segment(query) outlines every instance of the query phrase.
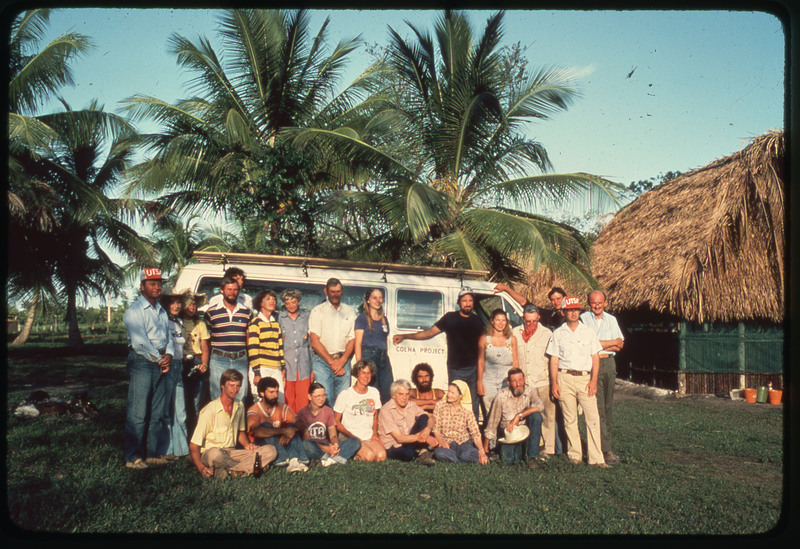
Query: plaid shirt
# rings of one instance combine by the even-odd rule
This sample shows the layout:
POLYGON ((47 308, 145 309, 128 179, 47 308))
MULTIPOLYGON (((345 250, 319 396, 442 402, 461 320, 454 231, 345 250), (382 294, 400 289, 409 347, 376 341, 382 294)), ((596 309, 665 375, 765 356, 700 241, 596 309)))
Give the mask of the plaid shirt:
MULTIPOLYGON (((490 440, 496 439, 500 428, 505 429, 506 426, 517 414, 530 407, 537 407, 540 411, 545 407, 536 388, 526 384, 523 392, 520 397, 514 397, 510 388, 507 387, 502 390, 493 401, 488 419, 486 423, 485 434, 486 438, 490 440)), ((522 420, 520 423, 524 424, 522 420)))
POLYGON ((471 439, 480 439, 480 432, 474 415, 471 410, 469 411, 460 404, 454 405, 447 402, 443 399, 436 404, 433 413, 434 425, 434 429, 441 437, 444 442, 449 443, 453 442, 461 444, 471 439))

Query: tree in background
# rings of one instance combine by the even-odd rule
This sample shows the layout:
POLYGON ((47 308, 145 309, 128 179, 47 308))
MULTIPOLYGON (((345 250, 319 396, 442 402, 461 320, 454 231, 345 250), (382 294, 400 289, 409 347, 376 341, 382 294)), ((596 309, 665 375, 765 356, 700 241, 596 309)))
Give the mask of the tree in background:
POLYGON ((285 128, 325 127, 335 131, 351 109, 366 98, 373 68, 337 94, 336 90, 345 61, 358 43, 354 40, 341 42, 329 52, 326 42, 328 20, 312 35, 307 12, 301 11, 226 9, 220 19, 222 51, 219 55, 205 37, 194 42, 176 34, 169 41, 180 66, 194 75, 189 87, 194 96, 172 105, 153 97, 131 97, 126 104, 136 118, 148 118, 162 124, 163 131, 142 137, 154 156, 132 171, 129 191, 159 195, 158 201, 178 215, 209 210, 226 213, 243 226, 266 225, 275 251, 317 253, 316 194, 337 182, 324 149, 308 150, 302 153, 287 144, 282 135, 285 128))
POLYGON ((365 185, 355 181, 327 207, 342 217, 347 210, 368 216, 361 222, 373 228, 373 234, 366 240, 352 242, 352 247, 370 259, 406 257, 410 248, 433 264, 489 270, 501 278, 520 280, 524 272, 536 270, 541 264, 584 280, 591 280, 586 244, 575 229, 531 213, 541 201, 565 201, 589 192, 597 204, 617 205, 618 185, 588 174, 550 174, 551 165, 543 145, 525 136, 528 125, 567 108, 578 95, 571 70, 552 68, 529 71, 514 54, 501 55, 502 12, 489 17, 481 36, 474 36, 464 13, 445 11, 435 23, 433 36, 409 24, 415 38, 408 40, 391 28, 386 60, 393 73, 382 93, 372 98, 372 117, 364 133, 331 132, 317 127, 293 132, 294 144, 335 150, 352 169, 370 172, 371 178, 365 185))

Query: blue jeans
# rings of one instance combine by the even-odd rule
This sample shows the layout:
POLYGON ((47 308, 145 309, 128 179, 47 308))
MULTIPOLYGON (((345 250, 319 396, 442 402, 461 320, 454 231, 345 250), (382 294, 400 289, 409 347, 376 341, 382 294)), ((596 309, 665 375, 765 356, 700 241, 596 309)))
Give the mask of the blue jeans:
POLYGON ((169 431, 167 407, 168 397, 169 374, 162 374, 159 364, 145 359, 131 351, 127 359, 126 372, 129 382, 124 439, 124 457, 126 462, 130 462, 148 457, 159 457, 158 449, 168 444, 169 431))
POLYGON ((456 380, 464 380, 469 387, 472 403, 473 412, 477 421, 479 422, 479 399, 477 393, 477 365, 464 368, 454 369, 448 368, 448 372, 449 384, 456 380))
POLYGON ((374 347, 362 347, 362 359, 370 360, 376 365, 376 374, 371 381, 370 385, 376 387, 379 392, 382 405, 387 403, 391 397, 390 392, 390 386, 394 380, 392 370, 387 351, 374 347))
MULTIPOLYGON (((208 370, 203 374, 196 372, 190 377, 187 376, 191 368, 187 368, 183 376, 183 382, 187 411, 195 422, 201 408, 209 402, 210 396, 209 383, 210 375, 208 370)), ((196 366, 202 363, 198 357, 193 360, 192 366, 196 366)))
MULTIPOLYGON (((361 442, 358 438, 354 437, 339 441, 340 456, 345 459, 349 460, 360 450, 361 442)), ((303 440, 303 447, 306 454, 309 459, 321 459, 325 453, 316 442, 309 440, 303 440)))
POLYGON ((258 445, 270 445, 276 448, 277 454, 274 465, 278 466, 283 464, 292 458, 297 458, 300 462, 308 463, 308 458, 304 448, 303 440, 298 433, 292 438, 287 446, 280 445, 280 436, 274 436, 263 439, 256 439, 255 443, 258 445))
POLYGON ((234 369, 240 372, 243 376, 242 386, 237 394, 236 399, 242 401, 246 398, 249 393, 248 370, 248 360, 247 355, 234 359, 218 355, 212 352, 210 357, 209 368, 210 376, 209 380, 210 386, 210 399, 214 400, 220 397, 221 393, 220 379, 223 372, 227 369, 234 369))
MULTIPOLYGON (((410 443, 403 443, 398 447, 389 448, 386 451, 388 458, 407 462, 413 460, 416 456, 416 449, 427 449, 427 444, 423 442, 412 442, 410 443)), ((415 434, 419 433, 427 427, 429 418, 428 413, 422 413, 416 420, 408 434, 415 434)))
POLYGON ((449 444, 450 448, 446 449, 438 446, 434 450, 434 457, 439 461, 445 461, 455 463, 476 463, 480 460, 478 450, 471 439, 461 444, 452 442, 449 444))
POLYGON ((541 436, 542 416, 541 412, 535 412, 527 417, 525 421, 530 431, 530 435, 526 440, 512 444, 499 443, 499 449, 502 465, 511 465, 526 458, 535 458, 539 456, 539 441, 541 436))
POLYGON ((189 437, 186 422, 187 417, 183 383, 182 366, 182 360, 173 360, 170 369, 169 375, 175 382, 168 408, 169 422, 169 438, 167 447, 163 450, 163 455, 167 455, 184 456, 189 455, 189 448, 188 443, 189 437))
POLYGON ((314 359, 312 365, 312 370, 315 376, 315 381, 323 385, 327 394, 326 404, 331 407, 334 405, 336 398, 341 392, 350 387, 351 377, 350 373, 351 371, 350 361, 348 360, 344 367, 345 373, 341 376, 336 376, 333 372, 330 367, 323 359, 314 354, 314 359))

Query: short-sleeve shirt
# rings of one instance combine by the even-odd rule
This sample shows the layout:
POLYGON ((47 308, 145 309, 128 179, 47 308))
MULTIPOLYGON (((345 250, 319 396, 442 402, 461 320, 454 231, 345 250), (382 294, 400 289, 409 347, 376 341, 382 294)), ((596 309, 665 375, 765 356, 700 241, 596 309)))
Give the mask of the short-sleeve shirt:
MULTIPOLYGON (((585 324, 594 330, 597 335, 599 340, 603 341, 612 340, 619 338, 624 340, 624 337, 619 326, 617 319, 612 315, 603 311, 599 320, 592 311, 586 311, 580 315, 580 320, 585 324)), ((613 356, 617 353, 613 351, 603 350, 602 352, 613 356)))
POLYGON ((602 347, 594 331, 584 324, 579 322, 574 333, 566 323, 554 331, 546 351, 549 356, 556 356, 559 360, 559 369, 569 369, 583 371, 592 371, 592 361, 591 356, 602 351, 602 347))
POLYGON ((195 319, 183 319, 183 332, 186 339, 184 347, 184 355, 192 354, 198 357, 202 354, 201 340, 210 340, 210 335, 206 323, 195 319))
POLYGON ((248 426, 248 435, 253 441, 252 430, 262 425, 267 425, 274 428, 281 428, 286 426, 295 422, 295 414, 291 408, 284 403, 277 403, 268 415, 265 402, 261 401, 251 406, 248 410, 246 416, 246 422, 248 426))
POLYGON ((484 331, 484 324, 477 315, 473 314, 465 317, 455 310, 447 313, 433 325, 446 334, 447 346, 447 369, 452 370, 477 366, 479 351, 479 340, 484 331))
POLYGON ((200 447, 202 452, 210 448, 235 448, 239 432, 245 431, 245 416, 243 404, 239 400, 234 401, 231 414, 226 413, 219 397, 205 406, 199 413, 197 425, 191 439, 192 443, 200 447))
POLYGON ((387 350, 387 339, 389 332, 388 321, 384 315, 382 322, 373 321, 373 330, 369 329, 369 322, 366 314, 362 313, 356 317, 354 329, 364 331, 362 342, 362 347, 371 347, 383 350, 387 350))
POLYGON ((342 303, 336 309, 327 299, 311 310, 309 318, 309 332, 316 334, 329 354, 344 352, 348 342, 354 338, 354 325, 356 314, 354 308, 342 303))
POLYGON ((390 399, 381 409, 378 418, 378 435, 385 449, 401 447, 401 445, 390 433, 394 431, 398 431, 403 435, 409 435, 416 420, 419 416, 427 414, 424 410, 415 403, 411 401, 402 409, 399 407, 394 399, 390 399))
POLYGON ((369 386, 366 393, 362 394, 356 392, 355 387, 352 386, 340 393, 335 402, 333 408, 334 412, 342 414, 341 422, 343 426, 362 441, 366 441, 372 438, 374 418, 381 406, 380 396, 378 391, 375 387, 369 386))
POLYGON ((316 416, 312 414, 308 405, 299 410, 297 414, 296 427, 300 430, 308 433, 308 440, 321 444, 329 444, 330 442, 328 435, 330 427, 335 427, 334 411, 328 406, 323 406, 318 412, 316 416))

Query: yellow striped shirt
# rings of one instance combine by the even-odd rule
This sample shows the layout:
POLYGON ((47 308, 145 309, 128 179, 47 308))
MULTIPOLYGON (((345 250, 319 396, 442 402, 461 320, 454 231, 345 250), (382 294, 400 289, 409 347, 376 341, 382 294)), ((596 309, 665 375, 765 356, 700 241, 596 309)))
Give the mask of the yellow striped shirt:
POLYGON ((251 320, 248 326, 247 349, 249 366, 253 369, 255 375, 261 375, 260 371, 261 367, 279 370, 285 367, 282 335, 278 321, 265 321, 262 316, 258 315, 251 320))

